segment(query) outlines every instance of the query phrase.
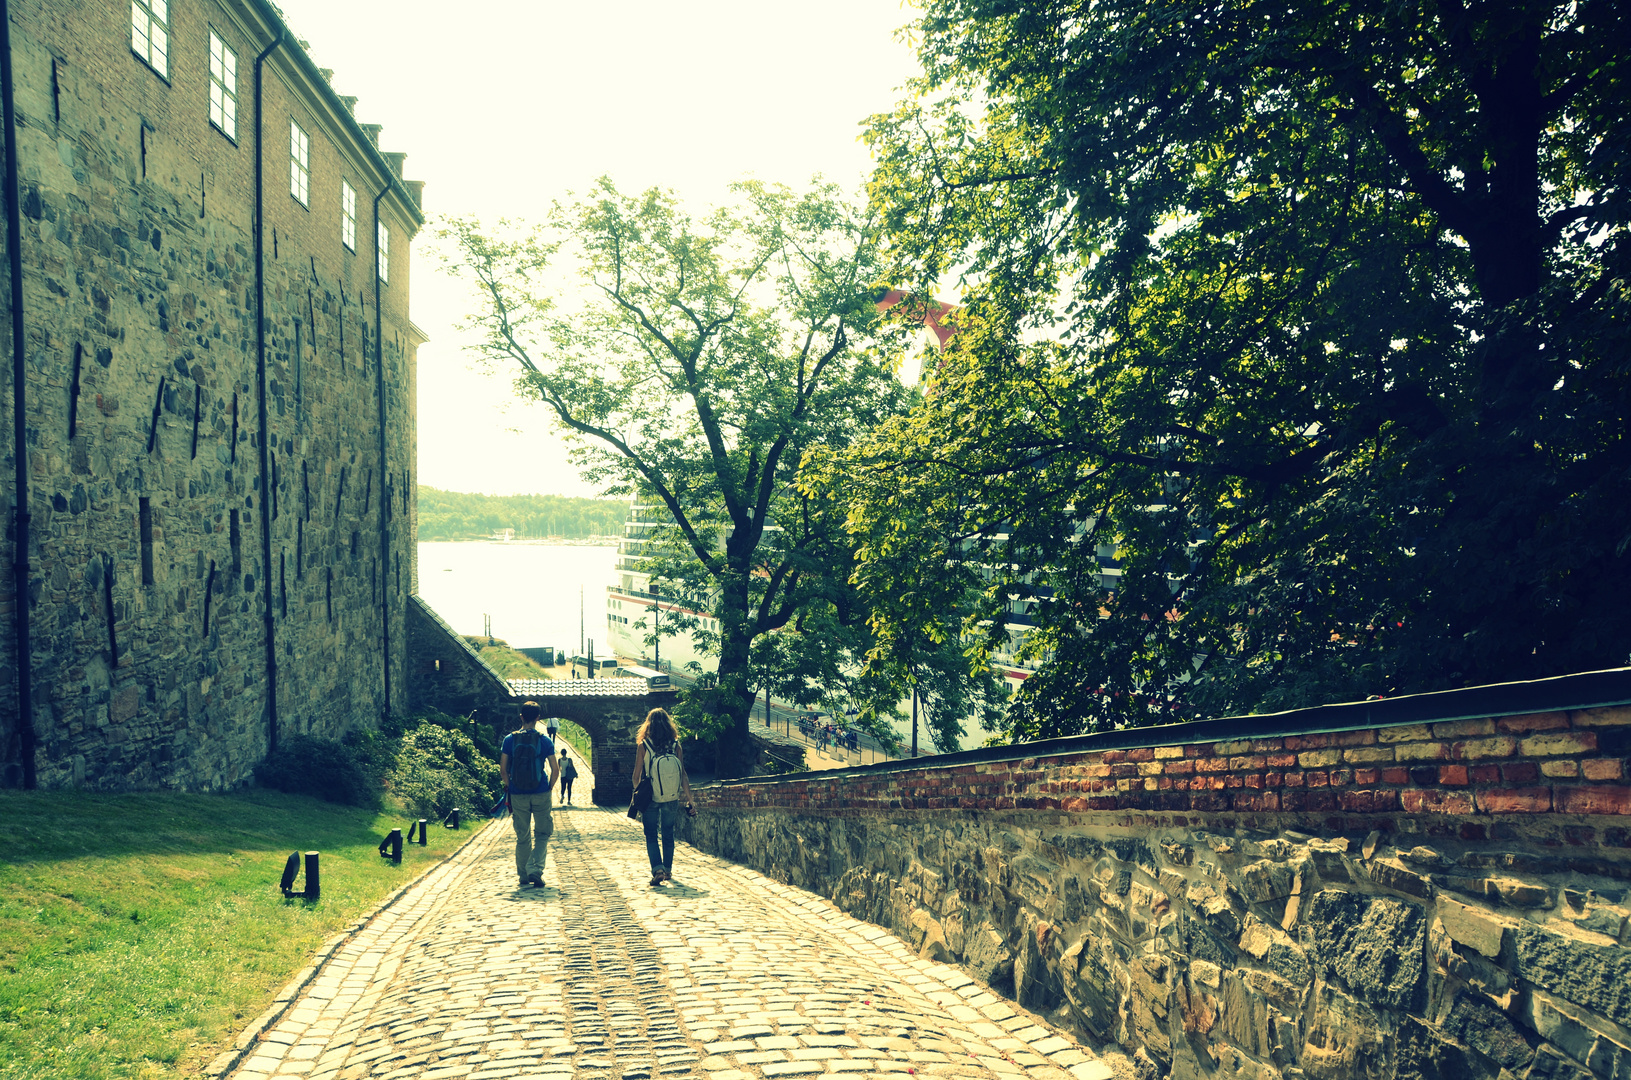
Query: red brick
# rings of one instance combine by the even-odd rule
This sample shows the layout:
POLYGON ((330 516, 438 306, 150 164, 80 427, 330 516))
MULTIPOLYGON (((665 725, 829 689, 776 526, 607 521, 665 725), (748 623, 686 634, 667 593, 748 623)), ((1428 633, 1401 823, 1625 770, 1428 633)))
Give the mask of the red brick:
POLYGON ((1196 767, 1198 771, 1207 773, 1228 771, 1228 758, 1210 758, 1208 759, 1201 759, 1196 762, 1196 767))
POLYGON ((1520 741, 1520 752, 1526 756, 1569 756, 1596 752, 1598 744, 1598 734, 1589 730, 1561 733, 1551 733, 1529 736, 1520 741))
POLYGON ((1249 789, 1262 789, 1264 786, 1264 779, 1261 773, 1249 774, 1243 777, 1244 786, 1249 789))
POLYGON ((1476 795, 1477 808, 1484 813, 1529 813, 1548 812, 1553 808, 1552 789, 1548 787, 1529 787, 1525 788, 1497 788, 1478 791, 1476 795))
POLYGON ((1245 777, 1240 774, 1229 774, 1224 777, 1227 788, 1240 788, 1244 786, 1245 777))
POLYGON ((1186 744, 1184 748, 1184 757, 1189 758, 1205 758, 1215 756, 1214 744, 1186 744))
POLYGON ((1103 762, 1107 764, 1112 764, 1121 762, 1126 760, 1126 751, 1106 751, 1103 755, 1103 762))
POLYGON ((1148 762, 1154 760, 1154 749, 1146 747, 1131 750, 1127 752, 1126 760, 1134 762, 1148 762))
POLYGON ((1432 724, 1433 737, 1440 739, 1493 734, 1494 730, 1493 722, 1488 719, 1475 719, 1443 722, 1432 724))
POLYGON ((1283 782, 1286 787, 1300 788, 1304 786, 1304 782, 1305 774, 1301 772, 1285 772, 1283 778, 1283 782))
POLYGON ((1379 778, 1379 770, 1374 768, 1361 768, 1354 770, 1354 783, 1363 786, 1375 785, 1379 778))
POLYGON ((1251 746, 1251 751, 1255 753, 1264 753, 1283 749, 1283 739, 1274 738, 1276 739, 1261 739, 1253 740, 1251 746))
POLYGON ((1624 776, 1623 759, 1589 759, 1579 763, 1581 771, 1586 779, 1594 781, 1615 780, 1620 779, 1624 776))
POLYGON ((1269 753, 1266 758, 1267 766, 1271 768, 1282 768, 1295 767, 1298 759, 1294 753, 1269 753))
POLYGON ((1327 748, 1333 745, 1332 736, 1325 734, 1316 734, 1312 735, 1291 736, 1284 739, 1284 748, 1289 751, 1296 751, 1327 748))
POLYGON ((1508 784, 1534 784, 1539 778, 1539 766, 1534 762, 1516 762, 1501 766, 1502 779, 1508 784))
POLYGON ((1369 729, 1355 731, 1341 732, 1334 735, 1332 745, 1340 747, 1353 747, 1374 745, 1377 741, 1375 730, 1369 729))
POLYGON ((1588 728, 1615 727, 1631 725, 1631 706, 1615 706, 1574 711, 1570 715, 1571 725, 1575 728, 1588 728))
POLYGON ((1470 767, 1469 772, 1472 782, 1478 784, 1490 784, 1499 783, 1500 777, 1499 765, 1487 764, 1470 767))
POLYGON ((1373 811, 1374 793, 1369 790, 1346 790, 1338 793, 1338 804, 1344 812, 1357 813, 1369 813, 1373 811))
POLYGON ((1271 788, 1278 788, 1282 786, 1282 774, 1279 772, 1270 772, 1265 774, 1264 779, 1265 786, 1271 788))
POLYGON ((1189 775, 1195 772, 1195 761, 1187 760, 1171 760, 1164 763, 1164 772, 1168 775, 1189 775))
POLYGON ((1254 771, 1264 769, 1266 765, 1266 758, 1262 755, 1251 755, 1247 756, 1237 756, 1229 758, 1229 766, 1231 771, 1254 771))
POLYGON ((1557 791, 1557 808, 1560 813, 1591 814, 1631 815, 1631 787, 1619 786, 1596 785, 1594 786, 1560 787, 1557 791))
POLYGON ((1407 789, 1398 793, 1404 811, 1411 813, 1421 812, 1463 815, 1472 813, 1474 808, 1472 796, 1465 792, 1443 791, 1431 789, 1407 789))
POLYGON ((1403 768, 1395 767, 1382 770, 1381 779, 1383 783, 1402 785, 1410 782, 1410 771, 1403 768))
POLYGON ((1331 787, 1347 787, 1352 785, 1354 780, 1352 771, 1347 769, 1331 770, 1329 776, 1329 783, 1331 787))
POLYGON ((1472 760, 1511 757, 1517 752, 1517 740, 1510 736, 1497 736, 1499 737, 1463 741, 1452 744, 1451 751, 1452 757, 1457 760, 1472 760))
POLYGON ((1532 732, 1565 729, 1569 726, 1568 715, 1562 711, 1541 713, 1495 718, 1495 731, 1510 734, 1522 734, 1532 732))

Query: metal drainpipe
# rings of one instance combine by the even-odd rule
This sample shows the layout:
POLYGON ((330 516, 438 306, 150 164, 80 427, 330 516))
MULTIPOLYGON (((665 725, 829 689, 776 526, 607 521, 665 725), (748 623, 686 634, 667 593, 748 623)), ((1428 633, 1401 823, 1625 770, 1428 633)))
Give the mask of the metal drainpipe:
POLYGON ((21 217, 18 171, 13 62, 10 38, 9 3, 0 0, 0 94, 5 132, 5 199, 7 220, 12 324, 15 485, 14 607, 17 660, 18 727, 24 789, 36 788, 36 736, 32 704, 32 665, 29 581, 30 524, 26 424, 25 353, 26 349, 21 248, 21 217))
POLYGON ((391 647, 389 583, 391 564, 386 426, 387 419, 386 388, 383 369, 380 258, 379 244, 380 224, 379 204, 391 188, 388 177, 385 186, 373 200, 373 210, 375 250, 374 293, 376 316, 376 377, 379 417, 379 455, 382 495, 379 520, 381 559, 381 605, 383 634, 384 678, 384 715, 389 716, 391 712, 391 647))
POLYGON ((256 350, 259 430, 258 441, 261 501, 259 515, 261 525, 263 614, 265 638, 268 714, 268 755, 276 751, 278 740, 277 669, 273 599, 270 571, 272 550, 270 507, 269 424, 268 416, 264 298, 264 231, 263 62, 284 42, 285 30, 280 26, 275 40, 256 57, 253 67, 255 107, 254 132, 255 163, 254 180, 254 221, 256 308, 256 350))

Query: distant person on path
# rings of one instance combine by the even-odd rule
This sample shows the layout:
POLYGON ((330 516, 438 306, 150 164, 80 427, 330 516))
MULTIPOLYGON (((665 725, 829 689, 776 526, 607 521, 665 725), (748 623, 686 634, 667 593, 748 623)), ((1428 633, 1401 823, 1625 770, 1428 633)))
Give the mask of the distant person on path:
POLYGON ((661 708, 651 710, 637 733, 637 749, 631 781, 637 786, 648 775, 652 783, 652 802, 641 814, 652 877, 649 885, 658 886, 671 878, 674 848, 674 831, 683 801, 684 811, 694 816, 688 779, 682 760, 678 729, 667 712, 661 708), (659 829, 662 848, 659 853, 659 829))
POLYGON ((560 766, 560 779, 562 791, 566 804, 571 805, 573 784, 578 772, 577 767, 564 746, 560 750, 561 759, 560 766))
POLYGON ((542 710, 536 702, 528 701, 520 709, 521 728, 506 736, 502 745, 500 763, 501 779, 509 796, 516 839, 515 856, 519 886, 542 886, 548 842, 553 830, 551 791, 559 776, 560 768, 553 742, 536 727, 542 710), (544 777, 544 764, 548 761, 548 778, 544 777))

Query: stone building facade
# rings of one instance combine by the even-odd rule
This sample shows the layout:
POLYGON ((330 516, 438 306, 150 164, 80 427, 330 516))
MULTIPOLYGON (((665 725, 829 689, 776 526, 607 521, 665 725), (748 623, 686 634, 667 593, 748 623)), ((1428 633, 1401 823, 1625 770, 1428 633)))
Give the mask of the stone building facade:
POLYGON ((220 789, 243 782, 280 736, 303 732, 331 737, 405 703, 405 608, 414 588, 415 351, 422 338, 409 319, 409 247, 422 221, 419 184, 401 179, 403 155, 379 151, 377 126, 361 124, 265 0, 136 0, 133 5, 26 0, 10 5, 10 70, 15 108, 3 140, 17 171, 17 212, 0 225, 21 240, 20 309, 12 308, 0 421, 8 435, 22 419, 23 461, 8 438, 0 455, 0 505, 8 528, 0 547, 0 768, 8 785, 220 789), (26 555, 26 596, 18 596, 16 570, 26 555), (22 381, 11 374, 20 337, 22 381))

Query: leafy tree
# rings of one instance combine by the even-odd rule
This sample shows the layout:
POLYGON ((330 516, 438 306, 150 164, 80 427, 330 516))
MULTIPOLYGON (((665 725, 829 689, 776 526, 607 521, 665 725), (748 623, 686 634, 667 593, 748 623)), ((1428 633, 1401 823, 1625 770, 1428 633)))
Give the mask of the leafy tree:
POLYGON ((484 304, 472 320, 486 358, 522 369, 518 389, 548 405, 571 438, 582 473, 612 494, 641 493, 667 512, 654 533, 647 568, 718 621, 718 631, 705 632, 694 616, 664 613, 664 634, 693 633, 718 655, 717 685, 688 696, 690 729, 716 739, 721 775, 750 772, 755 754, 748 737, 748 713, 758 685, 767 681, 798 701, 817 696, 864 640, 865 617, 848 585, 853 545, 826 503, 795 486, 800 459, 816 447, 838 448, 902 407, 906 392, 893 373, 904 345, 881 323, 873 298, 879 265, 871 226, 828 185, 803 193, 755 182, 737 185, 740 203, 695 219, 662 190, 627 196, 603 179, 590 197, 556 211, 546 227, 505 225, 489 235, 471 220, 453 220, 444 230, 454 271, 478 285, 484 304), (578 269, 589 297, 571 310, 557 305, 560 261, 578 269))
MULTIPOLYGON (((984 590, 979 633, 994 648, 1016 603, 1035 608, 1026 648, 1044 664, 1009 714, 1013 738, 1530 677, 1626 663, 1631 638, 1631 482, 1626 275, 1627 25, 1617 3, 1333 3, 928 0, 919 29, 924 72, 910 101, 869 123, 878 166, 872 183, 900 280, 925 292, 960 268, 966 293, 955 339, 922 406, 848 453, 840 472, 874 594, 902 594, 922 581, 890 548, 904 519, 984 590)), ((904 616, 878 628, 885 639, 911 632, 904 616)))
POLYGON ((418 535, 421 540, 440 540, 485 537, 500 528, 513 528, 522 537, 570 536, 568 537, 619 536, 627 508, 627 501, 544 495, 499 496, 445 491, 420 484, 417 489, 418 535))

